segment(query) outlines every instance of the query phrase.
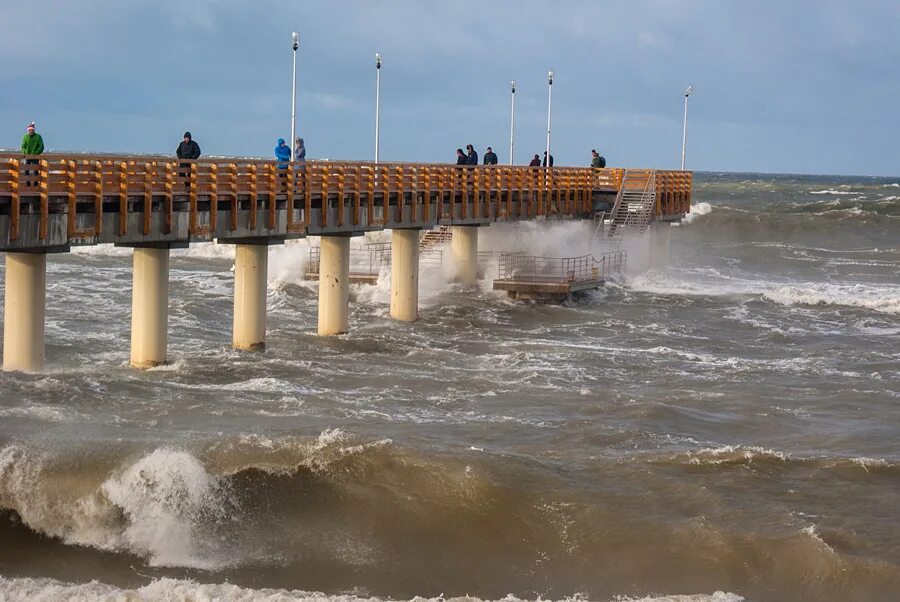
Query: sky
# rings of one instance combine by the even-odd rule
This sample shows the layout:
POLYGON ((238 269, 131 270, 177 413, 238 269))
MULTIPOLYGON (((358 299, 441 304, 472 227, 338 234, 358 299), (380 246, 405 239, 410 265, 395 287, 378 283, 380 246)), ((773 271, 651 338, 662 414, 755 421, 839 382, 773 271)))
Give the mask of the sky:
POLYGON ((27 123, 35 120, 49 150, 172 154, 186 129, 191 131, 206 155, 271 156, 277 137, 290 138, 292 31, 301 32, 298 56, 297 133, 305 139, 309 158, 371 160, 374 153, 375 52, 382 52, 381 160, 387 161, 453 162, 456 148, 471 143, 481 152, 491 145, 503 163, 509 162, 510 80, 517 80, 515 163, 524 163, 547 144, 547 70, 554 70, 551 143, 556 165, 587 165, 594 147, 606 157, 610 166, 676 168, 680 165, 685 87, 695 86, 689 104, 687 167, 693 170, 828 174, 899 175, 900 3, 896 0, 761 0, 495 1, 361 0, 357 1, 177 0, 43 0, 40 4, 0 0, 0 147, 17 149, 27 123))

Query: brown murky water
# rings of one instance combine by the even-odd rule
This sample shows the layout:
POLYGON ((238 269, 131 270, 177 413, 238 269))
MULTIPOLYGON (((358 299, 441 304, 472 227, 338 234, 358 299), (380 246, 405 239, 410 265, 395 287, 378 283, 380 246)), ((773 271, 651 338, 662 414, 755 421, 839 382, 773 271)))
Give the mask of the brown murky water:
MULTIPOLYGON (((699 175, 693 216, 672 232, 672 267, 644 273, 563 306, 515 305, 489 292, 490 271, 475 289, 448 284, 440 266, 423 275, 421 320, 410 326, 387 318, 387 273, 378 286, 353 288, 351 334, 326 340, 315 336, 316 291, 299 279, 307 254, 305 242, 271 250, 269 348, 259 356, 230 350, 231 284, 229 249, 201 245, 172 257, 170 366, 144 373, 129 370, 130 257, 123 250, 99 248, 51 258, 48 277, 47 374, 0 374, 0 598, 157 599, 166 596, 288 600, 317 590, 337 599, 453 596, 612 599, 655 597, 676 600, 892 600, 900 589, 900 186, 892 180, 699 175)), ((481 246, 562 255, 592 244, 590 225, 542 224, 486 228, 481 246)))

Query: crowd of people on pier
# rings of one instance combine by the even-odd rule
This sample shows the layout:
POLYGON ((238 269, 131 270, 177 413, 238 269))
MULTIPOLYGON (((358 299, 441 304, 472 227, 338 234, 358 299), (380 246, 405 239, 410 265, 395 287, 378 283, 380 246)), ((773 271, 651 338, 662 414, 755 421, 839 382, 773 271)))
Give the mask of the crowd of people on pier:
MULTIPOLYGON (((289 147, 283 138, 278 138, 274 151, 275 158, 281 163, 293 161, 306 162, 306 149, 303 138, 296 137, 293 149, 289 147)), ((30 156, 41 155, 44 151, 44 144, 42 136, 36 132, 35 122, 30 122, 27 127, 21 145, 21 151, 23 155, 30 156)), ((186 131, 176 150, 176 157, 180 159, 198 159, 201 155, 201 150, 199 145, 193 138, 190 132, 186 131)), ((472 144, 466 144, 465 151, 461 148, 456 148, 456 166, 479 166, 479 155, 472 144)), ((543 160, 539 154, 534 154, 529 163, 529 167, 545 167, 554 165, 554 158, 544 150, 543 160)), ((595 149, 591 149, 591 168, 606 168, 606 159, 595 149)), ((482 165, 498 165, 498 155, 488 145, 482 159, 482 165)))

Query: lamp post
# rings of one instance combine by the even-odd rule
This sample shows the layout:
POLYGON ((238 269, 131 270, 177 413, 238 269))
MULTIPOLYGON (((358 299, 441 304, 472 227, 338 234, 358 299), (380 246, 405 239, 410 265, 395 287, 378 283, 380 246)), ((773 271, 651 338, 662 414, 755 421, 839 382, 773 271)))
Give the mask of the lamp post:
POLYGON ((510 138, 509 165, 513 165, 514 161, 514 142, 515 120, 515 100, 516 84, 515 80, 511 80, 511 115, 510 138))
POLYGON ((551 118, 552 98, 553 70, 548 71, 548 104, 547 127, 546 152, 546 166, 550 168, 551 134, 551 118))
POLYGON ((684 93, 684 110, 683 133, 682 153, 681 162, 681 170, 684 171, 685 167, 686 145, 687 124, 688 106, 688 100, 693 91, 693 86, 689 85, 684 93))
POLYGON ((374 160, 377 165, 379 160, 380 138, 380 83, 381 77, 380 77, 382 62, 382 56, 380 53, 376 53, 375 57, 376 61, 376 82, 375 115, 375 147, 374 160))
POLYGON ((292 97, 291 120, 291 140, 290 144, 292 151, 292 157, 296 160, 294 156, 296 152, 296 65, 296 58, 299 45, 300 37, 298 32, 292 32, 292 50, 293 56, 292 79, 292 97))

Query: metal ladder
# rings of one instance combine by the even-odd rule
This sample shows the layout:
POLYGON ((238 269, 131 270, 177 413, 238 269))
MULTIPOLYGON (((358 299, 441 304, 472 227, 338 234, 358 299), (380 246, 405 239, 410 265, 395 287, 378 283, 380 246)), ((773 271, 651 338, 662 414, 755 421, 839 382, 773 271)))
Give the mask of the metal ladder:
POLYGON ((626 170, 610 216, 610 222, 608 236, 612 238, 620 238, 630 231, 642 235, 648 227, 652 218, 656 203, 656 170, 626 170))
POLYGON ((452 238, 452 231, 450 226, 442 225, 435 229, 424 231, 420 238, 419 245, 421 250, 427 250, 435 248, 439 246, 449 244, 452 238))

